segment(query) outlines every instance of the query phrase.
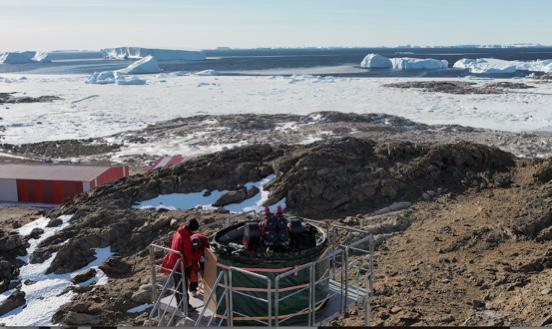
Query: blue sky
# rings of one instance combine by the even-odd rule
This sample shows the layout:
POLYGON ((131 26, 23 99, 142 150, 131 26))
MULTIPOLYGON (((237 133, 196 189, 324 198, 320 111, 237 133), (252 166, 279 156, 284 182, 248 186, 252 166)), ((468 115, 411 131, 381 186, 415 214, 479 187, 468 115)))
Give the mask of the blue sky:
POLYGON ((96 49, 104 47, 127 45, 180 48, 211 48, 219 46, 246 47, 317 46, 393 46, 406 44, 427 45, 530 43, 552 44, 552 0, 303 0, 38 0, 0 0, 0 48, 17 50, 30 49, 44 50, 55 49, 96 49))

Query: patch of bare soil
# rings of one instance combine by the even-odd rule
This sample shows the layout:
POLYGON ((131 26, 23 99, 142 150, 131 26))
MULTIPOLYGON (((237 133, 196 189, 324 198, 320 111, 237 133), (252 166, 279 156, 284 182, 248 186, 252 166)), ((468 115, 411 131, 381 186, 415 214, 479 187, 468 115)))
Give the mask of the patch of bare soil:
POLYGON ((463 95, 470 94, 500 94, 509 92, 512 89, 531 89, 536 87, 523 83, 501 82, 496 82, 480 85, 474 82, 454 81, 410 81, 408 82, 403 82, 387 84, 383 86, 385 87, 407 89, 420 89, 426 92, 435 92, 453 94, 459 94, 463 95))

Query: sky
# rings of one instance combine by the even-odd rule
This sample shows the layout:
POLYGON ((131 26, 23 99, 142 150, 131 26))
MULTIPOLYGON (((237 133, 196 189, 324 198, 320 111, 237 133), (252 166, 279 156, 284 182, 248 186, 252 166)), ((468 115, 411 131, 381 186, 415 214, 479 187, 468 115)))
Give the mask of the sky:
POLYGON ((552 45, 551 0, 171 0, 0 0, 0 50, 96 49, 119 46, 206 49, 222 46, 247 48, 258 47, 365 46, 489 44, 538 43, 552 45))

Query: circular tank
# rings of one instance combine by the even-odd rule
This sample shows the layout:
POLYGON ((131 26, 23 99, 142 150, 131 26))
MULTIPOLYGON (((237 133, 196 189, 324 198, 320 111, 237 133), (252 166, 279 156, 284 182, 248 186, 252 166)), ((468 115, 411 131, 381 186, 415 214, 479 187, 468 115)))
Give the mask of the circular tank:
MULTIPOLYGON (((309 313, 310 298, 309 285, 313 274, 317 283, 315 290, 315 307, 318 311, 324 306, 329 290, 328 272, 330 268, 329 258, 316 264, 312 274, 308 267, 290 275, 282 276, 278 282, 278 295, 274 290, 276 286, 276 277, 290 271, 299 266, 319 260, 327 248, 327 238, 325 232, 319 227, 305 222, 301 222, 304 231, 302 236, 289 235, 292 247, 271 249, 266 247, 260 242, 258 247, 246 250, 243 243, 246 226, 261 223, 256 221, 248 221, 226 227, 217 233, 212 242, 212 246, 217 258, 217 274, 232 267, 237 268, 263 276, 263 278, 239 271, 232 271, 232 304, 234 312, 234 325, 251 325, 260 324, 254 320, 267 322, 268 318, 268 303, 254 298, 267 299, 267 278, 270 282, 271 290, 272 325, 276 316, 276 294, 280 300, 278 304, 278 317, 281 325, 289 325, 303 323, 309 313), (305 245, 306 239, 311 241, 305 245)), ((222 315, 226 308, 223 301, 217 313, 222 315)), ((222 288, 218 287, 217 295, 224 293, 222 288)))

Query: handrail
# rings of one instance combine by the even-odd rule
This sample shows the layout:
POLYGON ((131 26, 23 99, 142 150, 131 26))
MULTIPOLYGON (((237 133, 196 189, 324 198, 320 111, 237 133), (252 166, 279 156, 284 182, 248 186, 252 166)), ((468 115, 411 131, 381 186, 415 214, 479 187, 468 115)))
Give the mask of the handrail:
MULTIPOLYGON (((204 302, 204 306, 201 312, 200 312, 199 316, 194 325, 194 326, 198 326, 200 322, 204 315, 207 308, 205 306, 207 306, 210 302, 216 290, 217 285, 219 284, 222 278, 226 275, 225 272, 221 271, 217 277, 209 294, 207 298, 204 302)), ((217 310, 215 309, 215 314, 217 310)))
POLYGON ((264 324, 268 326, 272 326, 272 313, 271 282, 270 278, 260 274, 252 272, 236 267, 230 266, 228 270, 229 276, 229 286, 230 300, 233 304, 233 293, 237 293, 241 295, 267 303, 267 322, 256 319, 248 315, 239 312, 234 310, 232 304, 230 310, 230 318, 232 319, 234 313, 254 321, 264 324), (233 271, 237 272, 254 277, 261 280, 266 281, 267 285, 267 298, 265 299, 242 292, 233 290, 233 271))

